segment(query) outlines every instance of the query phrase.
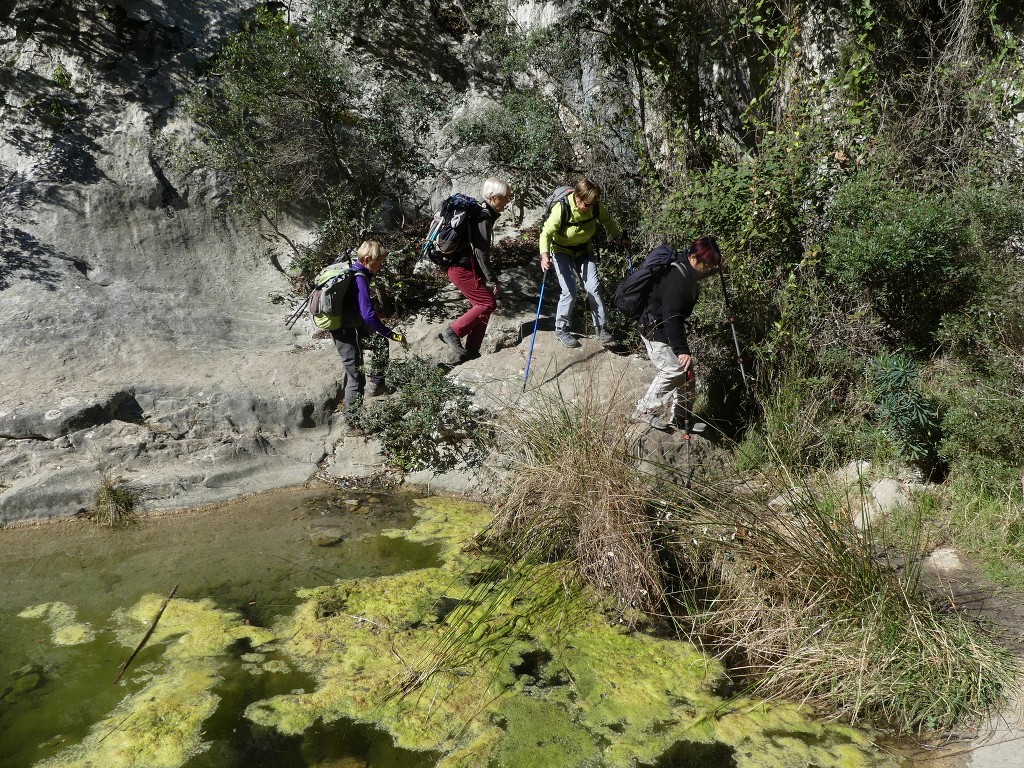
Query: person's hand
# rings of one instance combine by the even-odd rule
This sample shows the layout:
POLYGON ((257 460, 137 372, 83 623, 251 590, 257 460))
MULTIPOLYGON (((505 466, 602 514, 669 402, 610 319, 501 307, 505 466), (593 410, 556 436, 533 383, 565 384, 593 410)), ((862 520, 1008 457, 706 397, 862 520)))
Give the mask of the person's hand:
POLYGON ((408 342, 405 336, 398 332, 393 332, 389 338, 390 340, 401 344, 404 348, 408 348, 408 342))
POLYGON ((678 354, 677 361, 680 367, 685 371, 690 371, 692 364, 692 356, 688 354, 678 354))
POLYGON ((551 265, 551 261, 550 257, 548 253, 541 253, 541 267, 544 272, 548 271, 551 265))

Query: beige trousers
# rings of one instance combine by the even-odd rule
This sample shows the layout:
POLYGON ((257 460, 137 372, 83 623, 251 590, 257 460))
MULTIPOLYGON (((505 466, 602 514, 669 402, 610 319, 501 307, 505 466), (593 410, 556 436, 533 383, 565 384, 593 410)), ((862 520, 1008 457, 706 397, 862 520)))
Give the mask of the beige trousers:
POLYGON ((685 370, 679 365, 677 356, 668 344, 651 340, 641 335, 649 357, 656 370, 656 374, 644 396, 637 403, 637 412, 644 415, 653 414, 658 415, 680 428, 683 424, 684 419, 693 418, 692 410, 696 399, 695 380, 690 370, 685 370))

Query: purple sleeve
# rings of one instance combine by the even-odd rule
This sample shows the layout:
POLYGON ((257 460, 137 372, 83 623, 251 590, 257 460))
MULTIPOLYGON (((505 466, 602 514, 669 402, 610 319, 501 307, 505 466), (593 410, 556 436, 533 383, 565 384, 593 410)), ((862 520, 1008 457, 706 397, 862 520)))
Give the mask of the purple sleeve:
POLYGON ((360 314, 365 323, 374 331, 388 337, 393 336, 393 331, 383 324, 377 316, 373 306, 369 288, 369 283, 367 278, 364 274, 357 273, 355 277, 357 292, 358 303, 360 314))

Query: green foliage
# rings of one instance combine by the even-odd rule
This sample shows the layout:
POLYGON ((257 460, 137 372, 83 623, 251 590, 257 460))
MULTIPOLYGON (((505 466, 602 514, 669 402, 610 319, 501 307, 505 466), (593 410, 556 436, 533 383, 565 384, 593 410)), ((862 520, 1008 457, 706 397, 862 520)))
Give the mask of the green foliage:
POLYGON ((763 385, 758 395, 761 417, 758 429, 750 436, 754 443, 745 450, 753 456, 766 453, 785 466, 801 469, 837 464, 852 447, 858 421, 862 415, 850 400, 842 379, 834 370, 828 372, 817 370, 810 358, 794 358, 787 361, 787 367, 771 371, 771 384, 763 385))
POLYGON ((937 460, 936 447, 941 435, 937 405, 929 400, 920 387, 920 368, 916 362, 904 354, 883 353, 874 360, 871 367, 871 377, 877 409, 886 430, 901 450, 905 459, 928 468, 933 468, 937 460))
POLYGON ((953 465, 961 465, 975 456, 1012 467, 1011 472, 1024 469, 1024 386, 1011 378, 1001 379, 982 379, 965 369, 955 380, 948 383, 942 426, 943 440, 940 449, 943 456, 953 465))
POLYGON ((358 412, 349 417, 353 426, 379 439, 385 456, 392 464, 407 471, 427 469, 442 473, 460 466, 477 466, 486 453, 490 435, 489 427, 481 421, 480 414, 471 402, 469 390, 447 378, 438 366, 422 359, 413 357, 405 360, 393 360, 387 366, 387 382, 397 391, 393 396, 366 405, 358 412))
POLYGON ((1024 467, 979 454, 967 454, 957 460, 947 484, 945 505, 931 524, 943 538, 954 540, 959 549, 979 559, 991 577, 1020 589, 1024 589, 1024 506, 1021 486, 1024 467))
POLYGON ((1000 377, 1013 376, 1014 363, 1020 349, 1024 347, 1024 284, 1019 279, 1019 268, 1009 256, 1004 262, 998 256, 984 268, 981 286, 976 300, 955 314, 948 314, 943 317, 936 336, 943 353, 965 361, 986 375, 1000 377))
POLYGON ((481 34, 498 31, 504 27, 509 12, 507 0, 466 0, 462 2, 454 0, 431 0, 431 5, 435 17, 443 28, 461 38, 467 33, 481 34))
POLYGON ((58 63, 54 68, 52 78, 55 83, 62 88, 70 88, 72 81, 71 74, 62 63, 58 63))
POLYGON ((414 118, 402 108, 408 84, 386 82, 371 91, 364 87, 363 73, 333 53, 330 42, 314 29, 304 31, 262 8, 242 30, 232 36, 208 68, 205 87, 193 91, 185 102, 185 109, 199 126, 201 143, 185 161, 191 169, 210 168, 228 175, 234 182, 240 206, 254 219, 276 231, 282 213, 313 209, 322 212, 316 241, 311 248, 292 246, 303 267, 313 268, 337 252, 344 243, 361 237, 372 226, 384 200, 398 201, 405 185, 402 175, 422 168, 418 150, 409 138, 414 118))
POLYGON ((565 175, 574 167, 572 146, 551 104, 538 91, 520 90, 504 94, 500 103, 455 124, 459 141, 468 145, 487 146, 490 165, 504 175, 516 189, 533 189, 549 180, 565 175))
POLYGON ((390 362, 390 340, 377 333, 372 333, 363 341, 364 351, 369 352, 368 359, 364 365, 364 373, 369 378, 385 378, 390 362))
POLYGON ((828 258, 826 268, 841 290, 868 294, 875 308, 902 341, 916 348, 929 350, 934 344, 935 333, 943 316, 971 302, 977 287, 977 245, 970 237, 969 221, 955 200, 944 194, 895 186, 880 174, 867 173, 857 176, 841 188, 829 213, 832 227, 828 237, 828 258))

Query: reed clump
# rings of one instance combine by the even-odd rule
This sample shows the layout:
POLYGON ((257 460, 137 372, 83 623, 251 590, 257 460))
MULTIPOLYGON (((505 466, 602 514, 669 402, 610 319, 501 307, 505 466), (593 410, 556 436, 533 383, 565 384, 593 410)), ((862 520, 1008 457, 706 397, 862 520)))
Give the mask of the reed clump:
POLYGON ((123 477, 113 475, 105 466, 99 468, 99 486, 92 506, 87 515, 94 523, 112 528, 120 528, 133 526, 139 523, 139 514, 143 500, 141 492, 129 486, 123 477))
POLYGON ((927 551, 922 536, 893 562, 869 525, 859 530, 853 524, 859 502, 825 483, 817 484, 781 474, 762 478, 757 492, 739 492, 726 486, 689 488, 662 485, 660 492, 674 533, 672 547, 680 576, 678 589, 667 597, 678 606, 672 614, 686 638, 726 659, 737 678, 756 695, 806 701, 821 712, 851 722, 864 719, 905 732, 950 728, 983 714, 1011 683, 1015 675, 1009 654, 997 644, 987 630, 923 589, 920 565, 927 551))
POLYGON ((856 501, 821 481, 793 478, 778 461, 776 474, 765 473, 753 484, 726 477, 716 485, 673 483, 671 468, 647 466, 635 458, 629 429, 619 409, 585 394, 576 400, 555 399, 515 415, 505 426, 505 444, 513 464, 493 522, 482 539, 487 552, 510 563, 560 561, 568 578, 615 602, 632 624, 646 616, 725 661, 738 685, 757 697, 803 700, 825 715, 851 722, 866 720, 904 732, 952 728, 984 712, 1013 682, 1012 660, 983 628, 922 588, 920 564, 926 551, 923 535, 902 548, 900 562, 891 562, 870 526, 858 530, 856 501))
POLYGON ((584 391, 575 399, 560 397, 543 399, 531 410, 519 410, 509 416, 502 428, 502 444, 512 463, 506 485, 495 507, 495 519, 482 538, 486 546, 498 556, 511 561, 561 561, 569 574, 601 595, 611 597, 625 616, 656 611, 664 600, 664 576, 658 551, 658 537, 649 519, 649 488, 635 461, 629 454, 628 423, 614 402, 600 401, 592 391, 584 391))

